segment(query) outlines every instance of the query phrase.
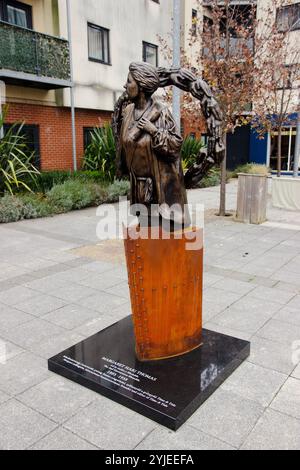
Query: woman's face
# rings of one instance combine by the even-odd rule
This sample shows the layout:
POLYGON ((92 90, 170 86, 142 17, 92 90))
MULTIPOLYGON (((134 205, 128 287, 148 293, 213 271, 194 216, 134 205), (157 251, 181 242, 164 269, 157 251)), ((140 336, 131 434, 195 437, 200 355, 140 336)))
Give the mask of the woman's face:
POLYGON ((137 83, 132 76, 132 75, 133 74, 129 73, 126 85, 124 87, 127 93, 130 100, 133 100, 137 98, 139 94, 139 87, 137 83))

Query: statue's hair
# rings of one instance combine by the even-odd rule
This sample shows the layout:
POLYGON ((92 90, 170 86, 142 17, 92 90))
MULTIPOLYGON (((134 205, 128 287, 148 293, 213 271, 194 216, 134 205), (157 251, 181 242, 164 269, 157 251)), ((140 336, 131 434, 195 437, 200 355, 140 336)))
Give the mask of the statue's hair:
POLYGON ((147 93, 152 94, 159 88, 160 84, 160 78, 156 68, 150 64, 145 62, 134 62, 129 65, 129 70, 135 80, 143 91, 147 93))

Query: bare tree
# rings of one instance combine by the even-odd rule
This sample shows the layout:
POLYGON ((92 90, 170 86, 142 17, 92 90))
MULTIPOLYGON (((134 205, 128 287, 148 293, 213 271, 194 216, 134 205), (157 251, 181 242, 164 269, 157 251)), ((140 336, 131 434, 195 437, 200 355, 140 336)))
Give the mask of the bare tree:
MULTIPOLYGON (((279 55, 281 64, 286 64, 286 51, 291 48, 288 41, 289 33, 287 29, 279 31, 275 13, 285 4, 285 0, 268 0, 259 4, 259 17, 257 13, 257 1, 249 0, 248 5, 240 4, 234 0, 198 0, 198 10, 204 13, 194 20, 189 36, 188 47, 182 49, 182 65, 193 70, 205 79, 211 87, 223 113, 224 123, 224 134, 234 133, 237 128, 241 126, 254 123, 261 137, 266 132, 266 128, 273 121, 265 117, 278 114, 278 106, 271 111, 271 77, 275 78, 281 82, 286 83, 285 77, 292 72, 287 66, 278 67, 279 55)), ((201 122, 201 112, 199 107, 189 95, 183 95, 182 102, 183 117, 188 116, 189 122, 201 122)), ((226 215, 226 197, 227 157, 224 158, 221 168, 220 216, 226 215)), ((281 102, 282 110, 281 115, 286 118, 290 101, 285 99, 281 102)), ((165 41, 161 41, 162 47, 166 57, 171 57, 171 51, 165 41)), ((289 88, 285 84, 284 89, 285 97, 289 88)), ((278 94, 276 94, 276 103, 278 103, 278 94)), ((285 119, 281 119, 281 126, 285 119)))
POLYGON ((277 1, 275 2, 276 10, 273 14, 272 34, 268 34, 268 37, 264 38, 264 46, 265 52, 256 58, 256 90, 253 104, 254 106, 254 117, 252 125, 256 130, 259 136, 269 133, 273 136, 277 135, 277 176, 280 177, 282 168, 282 135, 283 127, 296 125, 297 119, 294 113, 298 113, 299 105, 300 61, 300 46, 299 39, 292 32, 299 22, 299 17, 293 4, 288 6, 277 1))

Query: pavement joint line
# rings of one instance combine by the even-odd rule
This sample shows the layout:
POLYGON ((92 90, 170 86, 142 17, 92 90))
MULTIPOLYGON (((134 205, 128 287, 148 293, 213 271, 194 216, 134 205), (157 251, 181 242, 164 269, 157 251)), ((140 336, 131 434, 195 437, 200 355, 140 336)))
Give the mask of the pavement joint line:
MULTIPOLYGON (((140 442, 137 443, 132 450, 137 450, 137 447, 149 437, 155 430, 160 429, 164 429, 163 426, 157 425, 155 427, 146 434, 147 435, 143 437, 140 442)), ((153 424, 155 425, 154 421, 153 424)), ((175 432, 174 433, 175 435, 175 432)))
POLYGON ((52 433, 60 428, 59 424, 58 426, 57 426, 46 434, 45 436, 38 438, 38 440, 36 441, 28 447, 26 447, 26 450, 32 450, 34 446, 44 439, 46 438, 52 433))
MULTIPOLYGON (((287 374, 277 369, 275 369, 265 365, 261 366, 263 365, 253 362, 252 361, 250 357, 245 361, 255 366, 263 367, 265 369, 269 371, 271 371, 279 373, 285 375, 287 375, 287 379, 288 378, 293 376, 291 375, 295 369, 293 369, 293 371, 291 373, 287 374)), ((253 334, 249 341, 252 339, 255 334, 253 334)), ((277 342, 276 344, 278 344, 277 342)))
MULTIPOLYGON (((188 420, 186 423, 188 426, 196 431, 201 432, 214 439, 216 439, 223 443, 232 447, 236 450, 238 450, 238 448, 232 444, 219 437, 217 437, 212 434, 211 434, 205 430, 205 431, 199 428, 198 428, 194 425, 188 423, 188 420)), ((202 406, 203 406, 205 402, 204 402, 202 406)))
MULTIPOLYGON (((97 396, 86 403, 79 408, 73 413, 68 417, 61 422, 57 422, 54 418, 52 418, 28 404, 23 402, 19 397, 23 394, 40 385, 45 382, 51 380, 52 376, 59 379, 59 378, 65 380, 69 383, 69 380, 62 377, 59 377, 55 374, 49 371, 49 376, 38 383, 29 387, 29 388, 15 395, 13 398, 24 406, 25 406, 51 421, 55 424, 59 426, 62 426, 75 416, 80 412, 92 404, 97 400, 97 396)), ((81 386, 77 384, 75 384, 79 387, 81 386)))
POLYGON ((262 224, 262 226, 268 227, 279 228, 287 230, 300 231, 300 225, 290 224, 283 223, 279 222, 270 222, 268 221, 262 224))
POLYGON ((17 231, 22 233, 26 233, 43 237, 44 238, 60 241, 69 243, 73 243, 81 245, 87 243, 89 239, 83 239, 74 237, 70 237, 66 235, 52 233, 45 230, 35 229, 27 227, 20 226, 16 226, 12 227, 5 226, 4 229, 8 230, 17 231))
MULTIPOLYGON (((59 274, 64 272, 71 271, 74 267, 63 263, 58 263, 48 267, 35 270, 31 271, 27 274, 14 277, 0 282, 0 292, 3 292, 12 288, 23 285, 23 284, 37 280, 45 279, 50 276, 55 274, 59 274), (18 279, 22 281, 24 282, 18 282, 18 279), (28 279, 24 278, 28 275, 28 279), (58 269, 59 266, 62 269, 58 269), (5 286, 9 286, 6 288, 5 286)), ((88 264, 92 264, 94 260, 85 260, 82 264, 76 265, 75 268, 82 266, 87 266, 88 264)), ((87 275, 89 274, 87 271, 87 275)))

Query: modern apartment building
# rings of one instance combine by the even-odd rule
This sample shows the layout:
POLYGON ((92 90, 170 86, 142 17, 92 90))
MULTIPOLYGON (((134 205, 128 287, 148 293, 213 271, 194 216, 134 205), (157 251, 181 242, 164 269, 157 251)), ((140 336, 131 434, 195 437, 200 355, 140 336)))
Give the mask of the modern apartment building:
MULTIPOLYGON (((29 143, 36 152, 36 163, 42 170, 57 169, 70 169, 74 167, 74 140, 76 144, 76 161, 79 168, 85 145, 89 142, 91 129, 110 121, 114 105, 123 90, 130 61, 143 60, 159 66, 168 65, 159 47, 159 36, 171 43, 173 23, 173 0, 0 0, 0 80, 6 84, 6 100, 9 105, 8 123, 24 121, 29 143), (76 139, 72 139, 71 89, 74 98, 76 139)), ((260 141, 248 125, 237 129, 234 135, 229 136, 229 166, 252 161, 275 166, 276 136, 268 136, 260 141)), ((194 52, 189 45, 189 35, 196 22, 203 22, 204 16, 209 17, 209 0, 203 0, 200 4, 195 0, 181 0, 182 47, 190 54, 194 52)), ((293 21, 292 35, 295 42, 300 44, 300 1, 288 0, 282 11, 274 12, 282 28, 290 27, 289 21, 293 21)), ((283 133, 283 169, 291 169, 295 149, 296 127, 288 126, 283 133)), ((206 132, 201 122, 196 126, 187 120, 182 120, 182 133, 199 137, 206 132)), ((235 0, 235 7, 246 10, 249 0, 235 0)), ((257 0, 257 15, 261 15, 267 0, 257 0)))
MULTIPOLYGON (((255 131, 248 125, 236 129, 234 134, 228 134, 228 166, 230 169, 234 168, 238 165, 250 162, 265 164, 275 170, 277 163, 277 135, 275 131, 272 136, 267 134, 264 139, 259 139, 255 131)), ((256 9, 257 19, 263 21, 265 15, 268 7, 271 7, 278 31, 289 31, 289 40, 290 44, 298 46, 300 55, 300 2, 296 0, 288 0, 279 8, 275 9, 273 1, 267 0, 256 0, 256 9)), ((293 171, 293 162, 295 151, 296 135, 297 107, 299 106, 300 94, 299 83, 289 83, 288 85, 293 95, 289 107, 290 117, 289 122, 293 122, 293 126, 287 123, 283 130, 282 143, 282 169, 288 171, 293 171)), ((237 17, 245 18, 247 22, 247 8, 254 0, 250 1, 246 0, 232 0, 231 5, 235 10, 237 17)), ((203 0, 201 9, 197 11, 198 21, 203 21, 203 17, 210 18, 211 1, 207 0, 203 0)), ((230 47, 234 48, 237 41, 244 40, 233 36, 230 40, 230 47)), ((250 39, 247 46, 255 51, 255 36, 252 43, 250 39)), ((255 113, 255 103, 253 103, 253 110, 255 113)), ((294 64, 295 67, 300 67, 300 64, 294 64)), ((267 95, 265 99, 270 99, 267 95)), ((280 89, 278 94, 280 98, 280 89)))
POLYGON ((8 122, 24 121, 31 145, 36 150, 37 164, 42 170, 57 169, 69 169, 73 168, 72 151, 72 132, 70 87, 73 87, 75 108, 76 154, 78 167, 90 134, 90 130, 110 120, 114 105, 121 93, 127 77, 129 62, 134 61, 147 61, 155 65, 164 65, 164 61, 159 52, 159 36, 169 39, 172 28, 173 0, 69 0, 69 10, 67 0, 0 0, 0 80, 6 84, 6 100, 9 105, 8 122), (70 44, 72 48, 72 62, 70 58, 70 44), (70 33, 71 45, 67 40, 70 33))

